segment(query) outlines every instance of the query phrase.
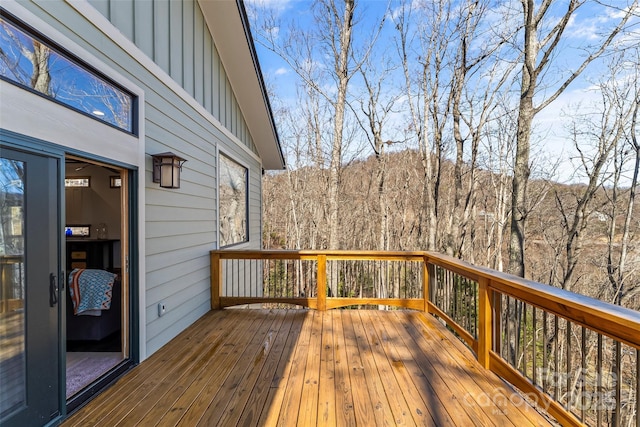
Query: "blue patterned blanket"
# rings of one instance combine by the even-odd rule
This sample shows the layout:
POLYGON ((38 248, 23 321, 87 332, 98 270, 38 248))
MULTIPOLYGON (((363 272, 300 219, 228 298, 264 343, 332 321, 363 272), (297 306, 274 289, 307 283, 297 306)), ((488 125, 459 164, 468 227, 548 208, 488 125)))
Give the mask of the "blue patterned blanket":
POLYGON ((74 308, 74 314, 78 315, 81 314, 100 315, 100 310, 106 310, 110 309, 112 296, 112 289, 116 275, 107 271, 94 269, 74 269, 69 276, 69 289, 74 308), (98 312, 93 312, 98 309, 98 312))

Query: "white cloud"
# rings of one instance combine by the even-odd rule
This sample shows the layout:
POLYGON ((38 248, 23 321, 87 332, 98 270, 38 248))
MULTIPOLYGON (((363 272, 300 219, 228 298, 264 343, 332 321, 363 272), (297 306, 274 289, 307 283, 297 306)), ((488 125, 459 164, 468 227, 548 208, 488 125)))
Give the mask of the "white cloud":
POLYGON ((247 9, 252 11, 263 10, 270 10, 274 12, 279 15, 283 13, 287 10, 291 8, 292 3, 294 3, 294 0, 245 0, 245 4, 248 6, 247 9))

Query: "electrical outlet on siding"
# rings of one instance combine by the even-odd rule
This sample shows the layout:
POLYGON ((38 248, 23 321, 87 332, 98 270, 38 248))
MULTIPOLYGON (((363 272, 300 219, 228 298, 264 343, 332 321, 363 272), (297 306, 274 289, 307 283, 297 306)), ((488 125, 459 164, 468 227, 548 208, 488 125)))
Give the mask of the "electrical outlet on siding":
POLYGON ((162 302, 158 303, 158 315, 159 317, 163 316, 166 312, 166 306, 165 302, 162 302))

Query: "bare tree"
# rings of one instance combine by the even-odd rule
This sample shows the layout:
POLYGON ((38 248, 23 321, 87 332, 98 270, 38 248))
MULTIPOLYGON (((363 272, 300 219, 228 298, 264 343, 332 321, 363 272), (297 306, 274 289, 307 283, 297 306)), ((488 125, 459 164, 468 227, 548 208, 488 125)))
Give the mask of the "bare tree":
MULTIPOLYGON (((328 152, 328 184, 326 194, 328 238, 326 244, 328 248, 339 249, 340 217, 339 212, 341 191, 340 174, 343 163, 345 140, 346 112, 350 82, 370 53, 382 25, 382 21, 368 34, 372 37, 359 39, 358 47, 353 44, 353 30, 359 22, 356 16, 356 10, 359 3, 355 0, 317 0, 313 2, 314 24, 311 28, 290 24, 286 37, 281 37, 280 32, 273 29, 282 29, 281 23, 275 18, 267 18, 258 28, 259 42, 282 58, 287 63, 306 85, 319 95, 330 107, 332 116, 330 146, 328 152)), ((318 128, 318 132, 326 133, 326 128, 318 128)))
POLYGON ((508 225, 510 212, 509 207, 509 190, 510 173, 512 169, 516 143, 515 138, 516 119, 508 107, 508 99, 501 99, 503 105, 497 113, 497 117, 491 122, 482 149, 484 156, 483 166, 489 173, 487 179, 490 185, 483 187, 484 193, 483 202, 480 220, 483 224, 485 231, 485 242, 481 249, 486 254, 484 264, 500 271, 504 271, 504 251, 505 231, 508 225))
POLYGON ((430 250, 437 250, 437 235, 439 216, 439 196, 442 173, 442 163, 446 149, 446 143, 444 135, 451 109, 450 105, 451 99, 445 91, 447 83, 445 56, 450 41, 447 29, 452 20, 453 4, 444 0, 436 0, 418 3, 402 2, 394 18, 398 35, 398 51, 401 61, 405 79, 405 91, 407 107, 409 111, 409 131, 413 133, 422 157, 422 208, 420 212, 420 228, 419 232, 422 246, 430 250))
POLYGON ((499 51, 513 35, 511 29, 487 31, 486 15, 490 7, 490 2, 468 1, 459 5, 457 23, 451 38, 451 48, 456 52, 452 62, 453 71, 450 89, 453 136, 456 146, 453 205, 452 211, 449 215, 444 243, 444 250, 451 255, 461 257, 466 254, 466 260, 473 262, 474 254, 472 247, 473 234, 475 229, 470 223, 476 206, 476 192, 478 181, 480 141, 486 137, 485 128, 491 120, 497 120, 496 109, 501 91, 510 78, 514 65, 506 65, 500 60, 499 51), (481 43, 476 39, 482 39, 481 43))
POLYGON ((527 213, 527 186, 530 174, 530 154, 532 123, 536 115, 559 97, 567 88, 592 62, 603 54, 623 28, 630 17, 637 7, 639 1, 635 0, 623 12, 623 16, 599 44, 588 49, 586 57, 561 81, 555 84, 555 90, 550 90, 552 83, 542 81, 549 77, 548 71, 562 45, 562 41, 569 24, 579 8, 586 4, 588 0, 569 0, 559 17, 551 12, 555 6, 551 0, 544 0, 538 3, 533 0, 521 0, 523 37, 521 46, 523 58, 520 87, 520 101, 518 111, 517 146, 512 184, 511 223, 509 246, 509 272, 524 277, 525 273, 525 224, 527 213), (549 95, 534 103, 535 96, 540 96, 540 88, 549 91, 549 95))
POLYGON ((377 230, 376 247, 380 250, 389 250, 389 214, 388 197, 385 186, 387 159, 385 148, 390 145, 404 142, 400 140, 388 139, 394 137, 396 133, 394 127, 390 122, 395 107, 398 103, 400 96, 397 92, 393 93, 393 88, 384 84, 394 70, 393 65, 386 59, 375 58, 375 63, 370 57, 360 70, 364 87, 362 96, 356 97, 359 111, 352 107, 356 116, 362 118, 357 120, 372 150, 376 163, 374 184, 376 189, 378 214, 375 222, 377 230))
MULTIPOLYGON (((600 105, 599 121, 594 120, 594 114, 583 114, 575 119, 571 127, 571 133, 575 149, 579 155, 579 162, 583 173, 587 180, 586 185, 575 187, 578 191, 568 197, 564 197, 556 189, 555 194, 556 205, 560 213, 561 225, 566 234, 563 244, 564 250, 564 269, 558 285, 563 289, 572 290, 576 280, 575 275, 577 266, 580 261, 587 227, 594 212, 593 202, 599 189, 607 178, 605 169, 611 160, 611 156, 616 146, 618 146, 625 133, 625 126, 629 117, 629 111, 620 111, 620 101, 617 96, 603 91, 600 105)), ((579 105, 578 109, 584 108, 579 105)))
MULTIPOLYGON (((640 293, 635 266, 638 262, 637 255, 633 255, 633 232, 637 229, 633 226, 634 214, 634 208, 639 177, 640 161, 640 142, 638 138, 640 114, 640 70, 640 50, 635 49, 629 59, 622 64, 626 70, 631 70, 630 75, 625 76, 626 84, 619 81, 621 87, 612 87, 612 95, 618 102, 618 107, 622 110, 618 117, 620 121, 619 126, 623 128, 623 135, 615 153, 615 162, 612 181, 607 192, 610 210, 607 252, 607 275, 611 290, 612 302, 619 305, 623 305, 640 293), (628 158, 631 163, 631 178, 628 185, 622 183, 624 164, 628 158), (617 220, 618 215, 623 217, 621 225, 617 220)), ((636 309, 640 307, 630 307, 636 309)))
POLYGON ((1 25, 4 33, 4 38, 7 43, 4 49, 0 47, 0 60, 7 70, 7 75, 12 75, 16 81, 46 95, 52 95, 50 68, 51 49, 45 45, 34 39, 30 44, 25 43, 7 23, 2 21, 1 25), (31 72, 22 65, 20 61, 22 57, 27 58, 31 66, 31 72))

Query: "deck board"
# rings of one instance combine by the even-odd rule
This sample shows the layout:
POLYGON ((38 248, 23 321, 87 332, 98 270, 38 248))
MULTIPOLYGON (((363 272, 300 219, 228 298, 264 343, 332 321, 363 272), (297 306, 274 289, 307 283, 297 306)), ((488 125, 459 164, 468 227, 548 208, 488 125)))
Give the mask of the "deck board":
POLYGON ((256 310, 226 309, 209 313, 70 417, 63 426, 106 425, 219 426, 372 425, 502 425, 519 427, 549 425, 548 420, 517 396, 510 387, 495 375, 481 367, 467 348, 430 316, 415 312, 338 310, 322 312, 310 310, 256 310))

